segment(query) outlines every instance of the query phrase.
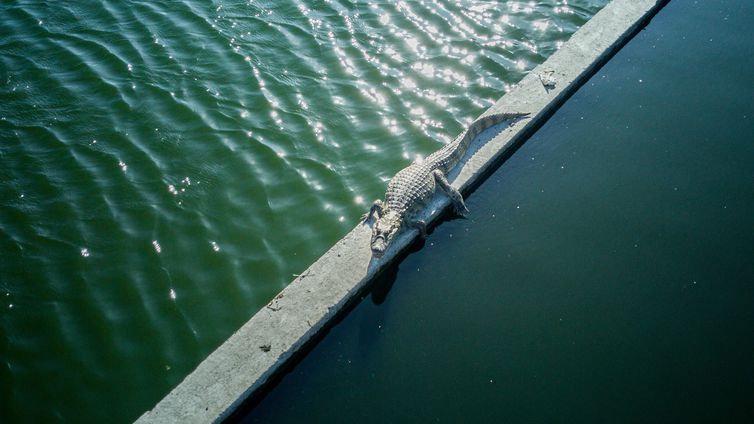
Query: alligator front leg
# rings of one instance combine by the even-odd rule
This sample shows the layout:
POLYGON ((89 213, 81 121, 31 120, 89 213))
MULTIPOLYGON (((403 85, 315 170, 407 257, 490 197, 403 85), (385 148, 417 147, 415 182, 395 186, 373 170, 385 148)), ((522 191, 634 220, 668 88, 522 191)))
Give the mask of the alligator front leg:
POLYGON ((381 200, 377 199, 372 205, 369 212, 365 213, 361 218, 363 223, 366 223, 370 219, 376 214, 378 219, 381 217, 383 209, 383 203, 381 200))
POLYGON ((463 200, 463 198, 459 191, 450 185, 450 184, 445 176, 442 171, 438 170, 434 170, 433 175, 437 183, 450 198, 453 203, 454 208, 457 213, 462 216, 469 212, 463 200))

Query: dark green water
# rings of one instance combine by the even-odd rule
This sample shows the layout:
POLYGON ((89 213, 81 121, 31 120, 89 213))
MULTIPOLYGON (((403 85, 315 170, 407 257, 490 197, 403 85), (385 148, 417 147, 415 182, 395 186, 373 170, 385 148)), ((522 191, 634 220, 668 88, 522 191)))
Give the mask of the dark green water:
POLYGON ((754 422, 754 71, 754 3, 742 1, 673 1, 469 198, 470 218, 447 221, 435 229, 420 251, 412 253, 358 305, 246 416, 246 422, 727 422, 754 422))
POLYGON ((59 1, 9 0, 0 3, 0 299, 0 422, 131 421, 153 405, 250 316, 358 222, 370 200, 383 195, 387 180, 415 157, 436 150, 554 50, 603 5, 607 0, 500 2, 197 1, 59 1))

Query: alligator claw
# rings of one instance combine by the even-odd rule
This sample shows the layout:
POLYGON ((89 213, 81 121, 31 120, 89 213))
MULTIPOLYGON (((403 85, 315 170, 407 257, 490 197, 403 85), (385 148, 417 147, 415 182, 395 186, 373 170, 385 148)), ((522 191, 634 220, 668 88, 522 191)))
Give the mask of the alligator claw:
POLYGON ((382 201, 378 199, 373 204, 368 212, 362 215, 361 220, 364 224, 373 216, 376 214, 378 218, 381 216, 382 212, 382 201))
POLYGON ((459 202, 454 202, 454 210, 456 214, 462 217, 466 217, 470 212, 463 201, 459 202))
POLYGON ((413 227, 419 230, 420 237, 423 239, 427 237, 426 221, 422 220, 416 220, 410 225, 413 227))

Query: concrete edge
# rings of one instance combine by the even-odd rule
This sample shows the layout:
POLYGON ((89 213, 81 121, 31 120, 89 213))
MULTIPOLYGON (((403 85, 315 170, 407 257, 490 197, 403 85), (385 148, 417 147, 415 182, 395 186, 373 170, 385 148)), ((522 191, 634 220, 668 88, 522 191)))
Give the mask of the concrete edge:
MULTIPOLYGON (((263 388, 266 382, 288 362, 303 346, 328 325, 345 306, 376 276, 396 259, 418 236, 416 230, 405 231, 381 259, 373 261, 369 247, 370 229, 367 225, 357 225, 211 354, 190 374, 152 409, 137 419, 137 423, 187 422, 192 423, 218 422, 228 418, 249 396, 263 388)), ((462 166, 450 175, 453 186, 465 191, 482 181, 502 158, 545 122, 550 115, 651 19, 669 0, 613 0, 577 31, 564 46, 531 72, 484 114, 506 111, 531 112, 531 117, 508 126, 497 126, 475 140, 462 166), (543 83, 551 80, 555 85, 547 88, 543 83)), ((424 218, 430 226, 451 203, 446 197, 437 195, 427 209, 424 218)))

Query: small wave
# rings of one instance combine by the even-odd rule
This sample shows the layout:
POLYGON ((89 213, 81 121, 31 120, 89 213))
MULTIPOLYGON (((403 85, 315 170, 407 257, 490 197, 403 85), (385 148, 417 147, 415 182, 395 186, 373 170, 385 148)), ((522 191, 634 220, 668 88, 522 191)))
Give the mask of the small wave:
POLYGON ((0 249, 4 259, 0 272, 0 293, 7 374, 2 384, 13 389, 2 405, 12 421, 47 421, 54 419, 101 421, 117 416, 130 421, 152 405, 207 354, 355 224, 372 199, 382 196, 387 180, 410 161, 433 152, 556 48, 607 1, 508 2, 504 4, 440 2, 403 3, 271 1, 239 2, 214 1, 65 3, 18 0, 0 8, 0 140, 0 249))

